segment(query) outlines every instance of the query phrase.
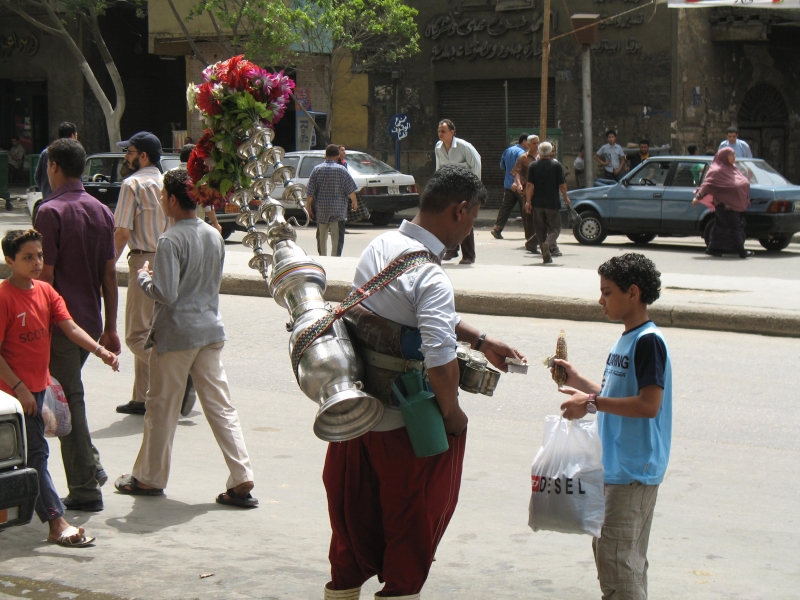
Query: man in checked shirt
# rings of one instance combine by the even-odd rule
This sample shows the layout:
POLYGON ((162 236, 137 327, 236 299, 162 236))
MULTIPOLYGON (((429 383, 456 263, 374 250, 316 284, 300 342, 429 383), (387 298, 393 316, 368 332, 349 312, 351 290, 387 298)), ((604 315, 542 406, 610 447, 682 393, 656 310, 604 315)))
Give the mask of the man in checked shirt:
POLYGON ((307 187, 308 210, 310 217, 317 222, 317 248, 320 256, 327 256, 327 239, 330 234, 332 247, 332 256, 341 256, 344 242, 347 213, 347 202, 349 197, 353 211, 358 209, 356 194, 358 188, 346 167, 337 162, 340 154, 339 146, 331 144, 326 147, 325 162, 316 166, 311 173, 307 187))

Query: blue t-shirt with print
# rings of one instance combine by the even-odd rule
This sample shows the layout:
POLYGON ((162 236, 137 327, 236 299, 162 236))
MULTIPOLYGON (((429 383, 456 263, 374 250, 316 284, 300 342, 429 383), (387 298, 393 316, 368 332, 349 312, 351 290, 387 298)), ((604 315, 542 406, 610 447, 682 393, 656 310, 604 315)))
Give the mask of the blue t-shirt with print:
POLYGON ((626 417, 598 412, 598 426, 603 448, 603 464, 605 472, 605 484, 629 484, 636 481, 646 485, 657 485, 663 481, 669 458, 671 446, 672 416, 672 375, 670 355, 662 334, 651 320, 640 326, 624 333, 617 342, 609 355, 599 396, 613 398, 637 396, 641 388, 656 384, 663 388, 662 401, 657 415, 653 418, 642 418, 626 417))

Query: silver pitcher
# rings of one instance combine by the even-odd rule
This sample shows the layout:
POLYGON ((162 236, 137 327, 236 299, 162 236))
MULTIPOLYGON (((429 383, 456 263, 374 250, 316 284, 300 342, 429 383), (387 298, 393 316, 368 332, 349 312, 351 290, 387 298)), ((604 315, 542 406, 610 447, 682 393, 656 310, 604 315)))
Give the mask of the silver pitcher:
MULTIPOLYGON (((249 262, 250 267, 260 272, 276 302, 288 310, 291 317, 286 329, 291 332, 289 348, 291 356, 299 338, 306 329, 333 310, 323 297, 326 286, 325 269, 297 246, 295 226, 300 226, 294 218, 286 219, 283 206, 269 195, 278 183, 284 186, 283 201, 296 204, 308 216, 305 205, 305 186, 294 181, 294 169, 282 163, 284 149, 272 145, 273 130, 255 124, 243 137, 237 156, 245 162, 244 173, 252 182, 248 189, 239 187, 229 200, 241 210, 237 222, 248 230, 242 243, 253 249, 254 256, 249 262), (260 218, 267 222, 267 232, 258 231, 255 226, 260 218), (260 209, 257 213, 249 205, 260 200, 260 209), (266 174, 270 166, 274 167, 272 176, 267 179, 266 174), (263 247, 266 242, 274 253, 270 254, 263 247)), ((384 407, 380 401, 362 390, 363 365, 357 355, 343 324, 337 320, 304 351, 297 364, 296 375, 301 390, 320 406, 313 429, 318 438, 327 441, 344 441, 356 438, 371 430, 383 417, 384 407)))

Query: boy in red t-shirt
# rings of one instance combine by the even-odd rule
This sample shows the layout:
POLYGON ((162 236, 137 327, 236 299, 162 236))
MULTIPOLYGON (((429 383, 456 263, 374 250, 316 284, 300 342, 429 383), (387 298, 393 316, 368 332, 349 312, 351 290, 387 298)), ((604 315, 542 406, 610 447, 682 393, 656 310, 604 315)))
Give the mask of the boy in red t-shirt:
POLYGON ((117 357, 96 342, 73 321, 62 298, 49 284, 36 280, 43 268, 42 235, 33 229, 26 231, 8 231, 2 241, 2 248, 6 261, 12 272, 11 276, 0 284, 0 390, 16 397, 24 410, 27 435, 27 464, 38 471, 39 494, 34 509, 41 520, 49 524, 48 541, 70 547, 86 546, 96 538, 86 536, 83 528, 71 527, 63 517, 64 507, 55 489, 47 467, 49 447, 44 435, 44 424, 41 414, 45 391, 49 382, 49 366, 51 325, 58 325, 69 339, 86 350, 93 352, 116 371, 119 367, 117 357))

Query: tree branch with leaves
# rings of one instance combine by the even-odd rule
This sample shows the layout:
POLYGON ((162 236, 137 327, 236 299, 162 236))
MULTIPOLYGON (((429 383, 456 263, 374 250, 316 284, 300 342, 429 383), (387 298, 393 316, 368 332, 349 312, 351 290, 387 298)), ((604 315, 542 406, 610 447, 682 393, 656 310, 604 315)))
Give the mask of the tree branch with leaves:
POLYGON ((16 14, 35 27, 62 40, 78 65, 101 108, 105 118, 110 150, 120 138, 120 122, 126 106, 124 86, 118 69, 106 45, 99 27, 98 19, 113 2, 104 0, 0 0, 0 6, 16 14), (66 29, 66 24, 70 19, 84 24, 96 45, 114 87, 115 97, 113 103, 103 90, 82 49, 66 29))

